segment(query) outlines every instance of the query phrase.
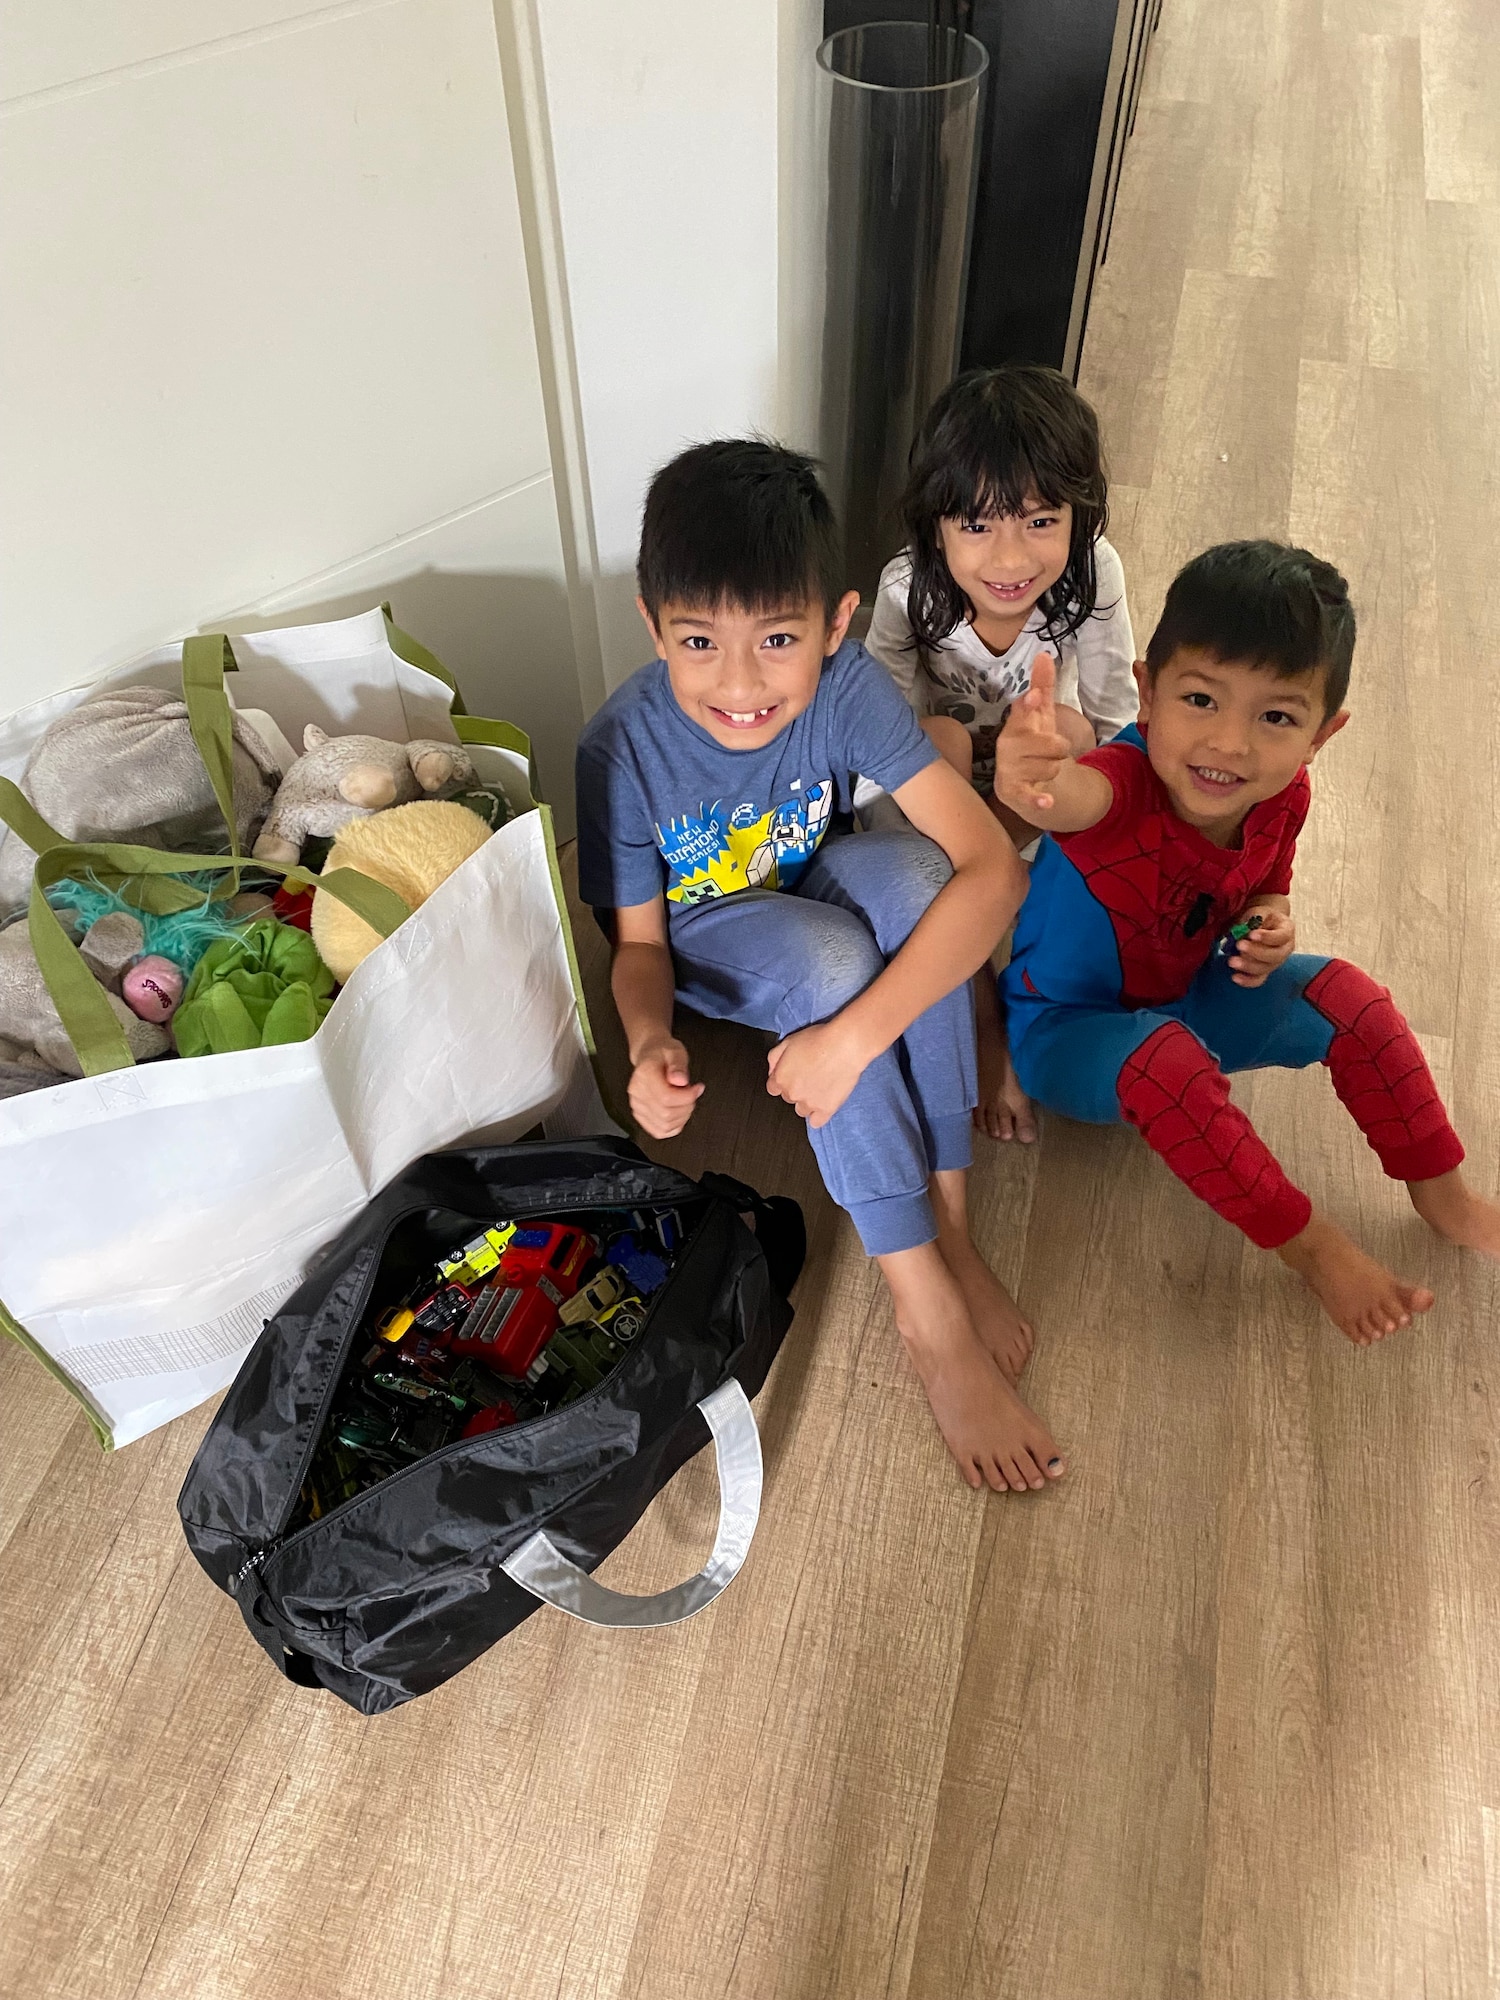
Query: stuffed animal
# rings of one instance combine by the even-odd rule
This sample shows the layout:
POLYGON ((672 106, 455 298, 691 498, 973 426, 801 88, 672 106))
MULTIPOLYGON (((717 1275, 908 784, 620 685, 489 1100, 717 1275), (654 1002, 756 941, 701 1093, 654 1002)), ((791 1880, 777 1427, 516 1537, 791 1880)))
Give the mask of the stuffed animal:
MULTIPOLYGON (((171 850, 224 851, 228 842, 209 777, 194 740, 183 696, 149 685, 106 688, 52 721, 35 746, 19 786, 41 815, 67 840, 119 841, 171 850)), ((233 711, 233 795, 238 837, 246 848, 263 820, 280 776, 275 754, 245 717, 233 711)), ((32 851, 12 832, 0 847, 0 914, 25 903, 36 859, 32 851)))
MULTIPOLYGON (((0 1035, 5 1061, 29 1066, 28 1058, 39 1058, 54 1074, 49 1081, 81 1077, 82 1067, 53 1004, 34 953, 27 924, 22 921, 0 931, 0 1035)), ((102 917, 83 937, 79 949, 84 961, 105 988, 109 1004, 125 1032, 125 1040, 137 1062, 165 1054, 171 1043, 165 1027, 137 1017, 120 997, 119 990, 127 970, 141 955, 145 938, 140 923, 122 912, 102 917)))
POLYGON ((144 957, 127 974, 120 989, 129 1007, 144 1019, 167 1020, 181 996, 183 985, 210 946, 225 936, 238 933, 248 921, 271 910, 271 898, 247 893, 218 903, 211 899, 219 880, 213 875, 203 873, 177 878, 202 893, 202 902, 180 911, 158 914, 140 910, 115 890, 107 888, 92 875, 84 879, 62 878, 45 893, 77 940, 104 917, 120 912, 138 921, 144 934, 144 957))
POLYGON ((174 1038, 179 1056, 190 1057, 300 1041, 313 1035, 333 1004, 335 980, 306 934, 272 919, 259 919, 238 935, 214 942, 198 963, 174 1018, 174 1038))
POLYGON ((458 744, 423 739, 402 744, 367 735, 333 737, 311 722, 304 731, 304 752, 283 779, 253 852, 258 859, 283 864, 296 863, 309 837, 336 835, 351 822, 387 808, 474 782, 476 773, 467 752, 458 744))
MULTIPOLYGON (((465 860, 491 836, 489 826, 469 809, 452 802, 419 801, 349 823, 336 839, 328 855, 325 872, 346 866, 389 886, 414 910, 465 860)), ((382 940, 370 926, 321 888, 314 895, 311 922, 313 940, 323 960, 340 982, 347 980, 355 968, 382 940)))

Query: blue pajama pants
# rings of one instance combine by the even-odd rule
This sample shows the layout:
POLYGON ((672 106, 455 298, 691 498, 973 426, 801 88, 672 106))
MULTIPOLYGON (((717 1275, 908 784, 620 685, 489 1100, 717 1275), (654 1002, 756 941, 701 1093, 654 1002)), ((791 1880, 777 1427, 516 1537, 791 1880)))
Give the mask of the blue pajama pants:
MULTIPOLYGON (((782 1036, 834 1016, 879 976, 951 875, 950 863, 936 844, 913 832, 888 832, 828 837, 790 891, 747 891, 687 908, 672 907, 670 933, 679 1002, 700 1014, 768 1029, 782 1036)), ((971 1160, 971 1112, 978 1098, 972 996, 966 979, 917 1019, 895 1045, 870 1064, 841 1108, 809 1137, 829 1194, 852 1216, 867 1254, 880 1255, 919 1246, 937 1235, 926 1183, 932 1171, 967 1167, 971 1160)))
POLYGON ((1181 999, 1140 1007, 1041 1004, 1010 985, 1006 998, 1014 1066, 1024 1091, 1039 1103, 1080 1121, 1107 1124, 1123 1121, 1117 1083, 1126 1060, 1170 1019, 1181 1022, 1208 1050, 1224 1074, 1270 1067, 1303 1068, 1326 1061, 1335 1024, 1305 999, 1305 989, 1330 960, 1310 954, 1293 954, 1256 989, 1235 986, 1225 957, 1211 955, 1181 999))

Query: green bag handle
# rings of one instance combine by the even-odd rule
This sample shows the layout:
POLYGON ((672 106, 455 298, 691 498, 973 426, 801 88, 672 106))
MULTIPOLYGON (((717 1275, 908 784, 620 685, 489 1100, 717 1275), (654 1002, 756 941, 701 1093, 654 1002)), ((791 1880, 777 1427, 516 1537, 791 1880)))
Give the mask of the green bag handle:
MULTIPOLYGON (((45 983, 86 1076, 134 1066, 124 1032, 105 996, 45 895, 45 889, 65 877, 91 873, 128 893, 124 886, 190 872, 236 873, 246 865, 241 857, 167 853, 126 843, 65 842, 40 816, 10 779, 0 779, 0 820, 37 852, 28 915, 31 942, 45 983)), ((411 915, 408 905, 392 889, 351 869, 340 868, 320 877, 298 864, 254 863, 256 868, 281 877, 289 887, 325 889, 385 938, 411 915)), ((172 884, 187 899, 172 906, 181 909, 201 900, 201 894, 180 883, 172 884)))
POLYGON ((528 773, 528 787, 533 803, 542 802, 531 741, 527 733, 511 723, 469 714, 453 675, 428 649, 395 624, 389 602, 382 605, 388 642, 393 652, 408 664, 428 673, 450 689, 452 697, 449 707, 459 742, 503 748, 526 759, 528 773))
POLYGON ((238 832, 233 799, 233 741, 231 712, 224 686, 224 671, 237 671, 229 638, 216 634, 187 638, 182 645, 182 685, 191 731, 226 826, 231 857, 239 858, 238 832))

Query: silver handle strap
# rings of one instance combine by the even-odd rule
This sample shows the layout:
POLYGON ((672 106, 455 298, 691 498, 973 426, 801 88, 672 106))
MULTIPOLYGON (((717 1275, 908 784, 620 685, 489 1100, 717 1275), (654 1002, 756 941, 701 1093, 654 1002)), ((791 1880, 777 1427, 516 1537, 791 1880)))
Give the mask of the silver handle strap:
POLYGON ((731 1377, 698 1404, 713 1434, 720 1487, 720 1515, 712 1553, 703 1569, 682 1583, 650 1596, 633 1596, 610 1590, 560 1553, 545 1533, 539 1531, 500 1565, 507 1575, 532 1593, 586 1623, 614 1627, 651 1627, 679 1622, 706 1607, 729 1585, 744 1563, 758 1520, 763 1486, 763 1466, 758 1432, 750 1402, 738 1381, 731 1377))

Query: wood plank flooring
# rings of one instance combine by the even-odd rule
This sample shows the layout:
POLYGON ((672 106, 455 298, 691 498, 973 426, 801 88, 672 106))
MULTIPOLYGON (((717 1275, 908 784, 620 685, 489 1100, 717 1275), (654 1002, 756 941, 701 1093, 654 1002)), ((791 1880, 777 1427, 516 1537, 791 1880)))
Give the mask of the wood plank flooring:
MULTIPOLYGON (((702 1022, 689 1035, 711 1093, 672 1157, 798 1195, 813 1235, 795 1332, 759 1404, 769 1473, 765 1519, 746 1573, 716 1608, 678 1631, 604 1636, 544 1612, 449 1688, 376 1723, 280 1682, 183 1548, 172 1507, 204 1414, 105 1458, 60 1390, 17 1349, 0 1351, 0 1989, 6 2000, 1044 2000, 1457 2000, 1500 1992, 1500 1403, 1494 1271, 1428 1242, 1317 1076, 1261 1076, 1241 1093, 1290 1169, 1371 1245, 1440 1292, 1426 1324, 1364 1356, 1346 1347, 1284 1273, 1195 1204, 1126 1133, 1053 1124, 1032 1153, 985 1146, 974 1179, 977 1235, 1042 1327, 1029 1385, 1075 1468, 1039 1501, 972 1497, 951 1470, 849 1226, 822 1195, 797 1121, 763 1091, 757 1038, 702 1022)), ((1349 728, 1322 761, 1296 892, 1305 942, 1349 954, 1393 986, 1426 1043, 1483 1181, 1500 1180, 1496 610, 1500 499, 1500 10, 1481 0, 1165 0, 1084 361, 1115 469, 1113 519, 1142 639, 1176 566, 1210 540, 1257 532, 1299 538, 1346 569, 1362 618, 1349 728)), ((622 1588, 652 1588, 699 1565, 712 1530, 712 1469, 695 1462, 603 1572, 622 1588)), ((620 1075, 596 938, 578 925, 606 1061, 620 1075)))

